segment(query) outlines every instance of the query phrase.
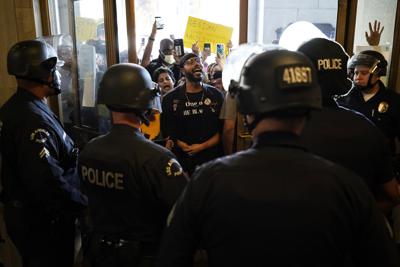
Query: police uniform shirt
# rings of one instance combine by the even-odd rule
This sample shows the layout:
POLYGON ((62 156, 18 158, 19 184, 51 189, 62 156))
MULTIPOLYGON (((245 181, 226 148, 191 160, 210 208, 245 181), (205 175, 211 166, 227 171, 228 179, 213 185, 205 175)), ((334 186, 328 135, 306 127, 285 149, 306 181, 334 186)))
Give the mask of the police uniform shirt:
POLYGON ((156 266, 170 267, 191 266, 194 252, 199 244, 207 251, 209 266, 396 266, 396 251, 388 237, 380 213, 374 205, 374 199, 358 176, 335 164, 306 152, 293 134, 279 132, 261 134, 251 149, 206 164, 197 170, 177 204, 174 216, 163 238, 156 266))
POLYGON ((361 92, 354 88, 351 89, 348 94, 342 96, 338 99, 338 103, 343 106, 357 111, 363 114, 373 122, 384 134, 390 141, 392 153, 395 153, 395 138, 400 137, 400 95, 391 90, 385 88, 384 84, 379 80, 379 90, 373 97, 366 101, 365 101, 361 92))
POLYGON ((34 207, 38 209, 59 212, 78 211, 86 206, 86 197, 79 191, 79 180, 76 170, 77 152, 74 148, 74 143, 65 132, 61 124, 45 103, 24 89, 18 88, 17 92, 5 103, 0 112, 3 124, 1 138, 1 144, 3 160, 2 179, 6 200, 22 202, 27 208, 34 207))
MULTIPOLYGON (((203 90, 197 93, 187 93, 185 85, 177 87, 166 94, 163 98, 162 105, 161 124, 163 136, 168 136, 174 140, 178 139, 190 145, 203 143, 221 131, 223 122, 219 117, 224 98, 223 94, 215 88, 206 84, 202 84, 203 90)), ((200 164, 222 155, 222 150, 220 144, 201 151, 190 158, 200 164)), ((185 157, 185 153, 176 148, 180 160, 185 157)), ((181 162, 185 166, 185 162, 181 162)))
POLYGON ((85 187, 88 196, 90 216, 92 220, 94 231, 100 234, 115 236, 125 239, 153 243, 158 243, 161 232, 166 222, 167 214, 180 194, 186 184, 186 179, 179 164, 170 151, 146 139, 139 130, 125 125, 114 125, 109 133, 105 135, 92 140, 87 144, 80 155, 79 164, 80 175, 85 187))
POLYGON ((302 140, 307 148, 313 153, 332 161, 353 171, 363 178, 373 194, 383 184, 392 180, 394 176, 389 145, 386 139, 375 125, 363 115, 355 111, 340 107, 332 100, 324 104, 323 110, 313 112, 302 133, 302 140))

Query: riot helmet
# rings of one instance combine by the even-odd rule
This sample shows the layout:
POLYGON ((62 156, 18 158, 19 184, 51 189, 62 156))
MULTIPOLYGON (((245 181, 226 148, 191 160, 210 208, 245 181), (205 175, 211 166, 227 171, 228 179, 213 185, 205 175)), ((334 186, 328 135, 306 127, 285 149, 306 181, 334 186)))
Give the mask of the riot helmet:
POLYGON ((320 85, 323 99, 332 99, 333 97, 347 93, 351 87, 351 82, 347 77, 347 64, 349 57, 342 46, 337 42, 324 38, 314 38, 300 45, 297 51, 301 52, 307 56, 312 62, 316 68, 319 85, 320 85))
POLYGON ((61 78, 59 73, 57 70, 57 63, 58 61, 57 54, 53 47, 41 40, 28 40, 26 41, 22 41, 17 43, 12 46, 8 53, 7 62, 7 67, 9 75, 14 75, 18 79, 24 79, 47 85, 55 90, 57 94, 61 92, 61 78), (48 80, 50 75, 52 78, 50 82, 48 80))
POLYGON ((366 50, 359 53, 353 56, 349 61, 347 67, 348 71, 348 75, 353 82, 356 89, 362 91, 371 89, 376 83, 372 83, 372 76, 375 75, 379 77, 386 75, 387 67, 387 62, 383 56, 383 55, 378 52, 370 50, 366 50), (356 66, 366 66, 369 70, 369 76, 367 85, 363 86, 355 84, 353 79, 356 66))
POLYGON ((366 51, 361 51, 360 54, 367 55, 369 55, 373 57, 378 60, 379 60, 377 67, 377 69, 375 72, 375 74, 382 77, 382 76, 386 76, 388 63, 385 58, 382 54, 376 51, 372 50, 364 50, 366 51))
POLYGON ((129 63, 121 63, 112 66, 105 72, 100 83, 97 100, 97 104, 105 104, 110 110, 118 112, 134 113, 140 117, 147 126, 149 122, 147 116, 151 110, 155 109, 162 110, 155 105, 160 103, 159 98, 159 91, 157 85, 152 80, 147 70, 137 64, 129 63))
POLYGON ((321 93, 317 82, 316 71, 311 61, 301 53, 285 50, 277 47, 252 56, 247 60, 242 69, 239 82, 231 82, 230 91, 237 95, 238 110, 244 114, 254 114, 257 119, 271 115, 306 115, 312 109, 321 109, 321 93))

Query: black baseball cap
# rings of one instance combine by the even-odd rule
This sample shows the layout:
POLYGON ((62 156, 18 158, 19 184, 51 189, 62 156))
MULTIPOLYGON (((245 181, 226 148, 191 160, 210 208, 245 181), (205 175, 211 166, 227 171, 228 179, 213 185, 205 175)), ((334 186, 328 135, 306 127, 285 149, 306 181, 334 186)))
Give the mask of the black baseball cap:
POLYGON ((180 62, 180 64, 179 64, 182 69, 186 61, 190 59, 195 57, 199 57, 199 56, 193 53, 189 53, 185 54, 181 59, 180 62))

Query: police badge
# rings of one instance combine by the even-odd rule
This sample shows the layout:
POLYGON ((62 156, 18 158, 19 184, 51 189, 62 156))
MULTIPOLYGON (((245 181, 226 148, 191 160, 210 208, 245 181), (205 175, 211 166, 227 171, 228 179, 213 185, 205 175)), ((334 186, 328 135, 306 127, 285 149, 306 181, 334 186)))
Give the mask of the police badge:
POLYGON ((386 113, 389 107, 389 104, 387 102, 383 101, 379 103, 378 108, 378 112, 381 113, 386 113))

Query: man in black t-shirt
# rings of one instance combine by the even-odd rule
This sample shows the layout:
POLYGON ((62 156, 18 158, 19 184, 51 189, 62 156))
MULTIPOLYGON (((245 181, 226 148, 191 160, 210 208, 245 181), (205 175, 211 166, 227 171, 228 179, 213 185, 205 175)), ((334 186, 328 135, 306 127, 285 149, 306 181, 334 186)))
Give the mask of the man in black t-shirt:
POLYGON ((162 102, 161 127, 163 135, 174 141, 174 152, 177 156, 185 171, 190 174, 194 171, 195 167, 203 163, 216 158, 222 155, 222 149, 220 139, 220 134, 222 122, 219 118, 220 111, 223 101, 223 95, 217 88, 201 83, 203 75, 201 60, 197 55, 191 53, 184 56, 180 63, 181 69, 186 79, 185 83, 181 86, 177 87, 165 95, 162 102))

